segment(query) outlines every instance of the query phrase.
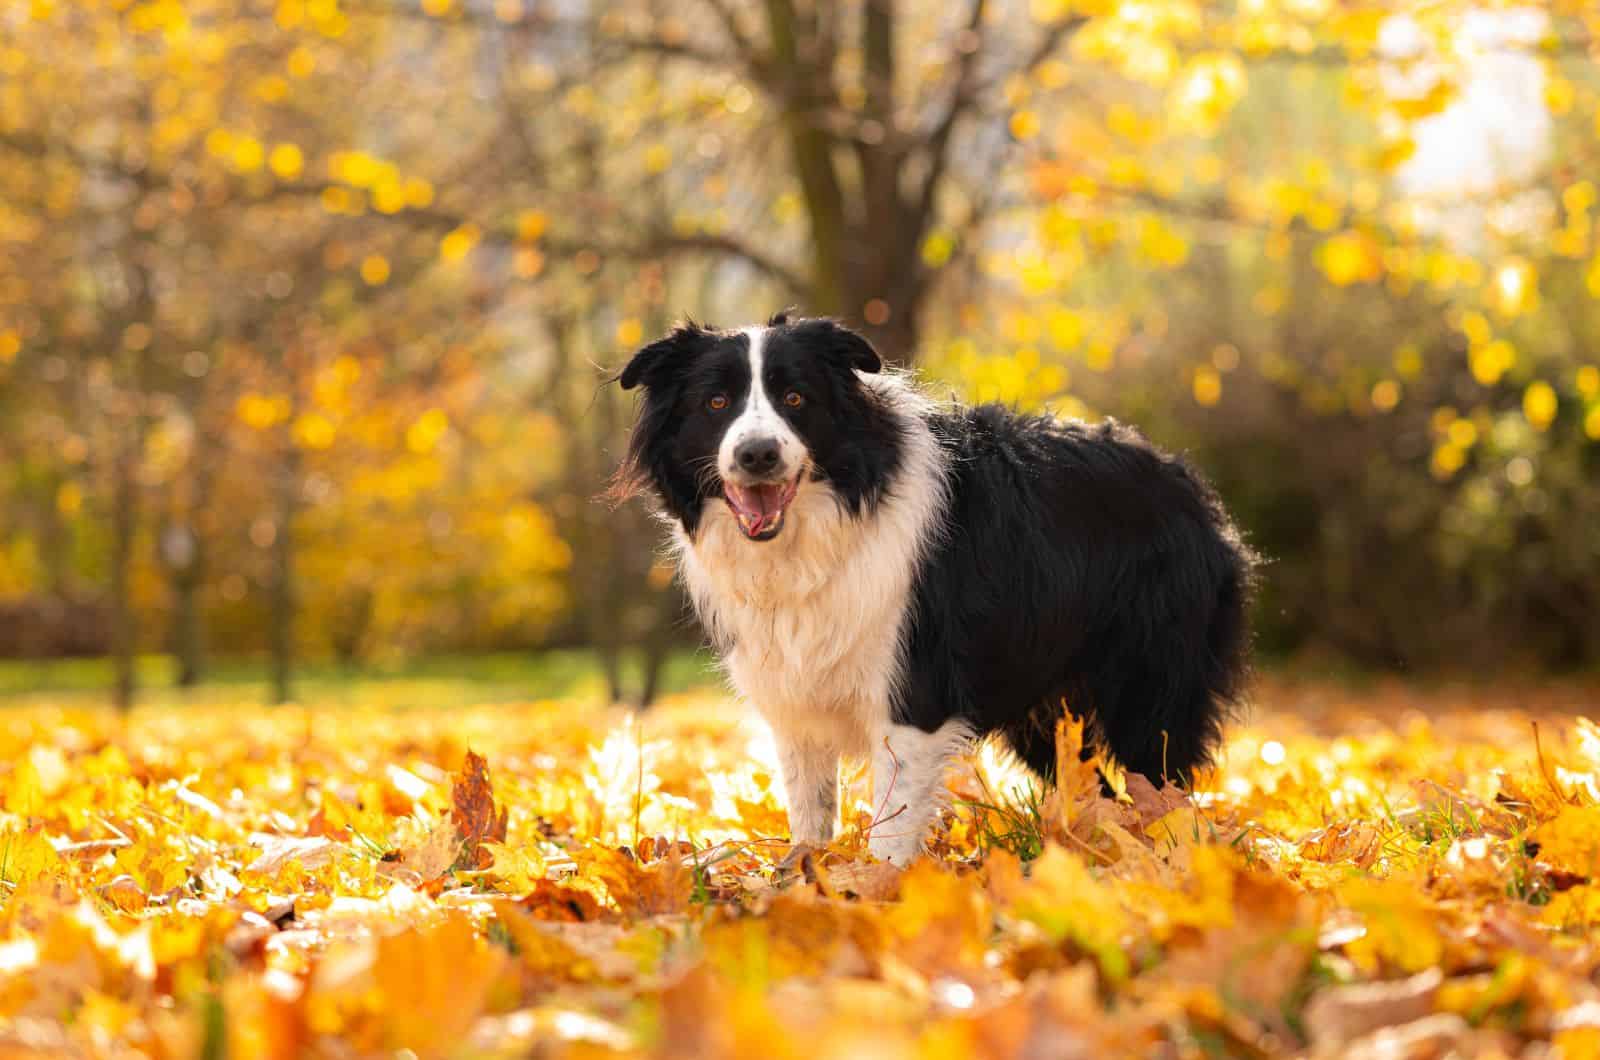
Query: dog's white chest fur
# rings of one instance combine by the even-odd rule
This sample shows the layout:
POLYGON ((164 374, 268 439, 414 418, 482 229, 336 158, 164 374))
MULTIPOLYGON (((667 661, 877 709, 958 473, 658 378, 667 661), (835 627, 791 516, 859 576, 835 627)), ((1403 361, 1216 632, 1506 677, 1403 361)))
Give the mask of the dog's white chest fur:
POLYGON ((871 381, 886 403, 904 415, 908 428, 903 462, 876 510, 856 518, 843 510, 825 484, 805 482, 789 509, 784 533, 770 543, 746 540, 724 504, 710 505, 693 540, 678 530, 681 567, 695 607, 716 644, 733 685, 786 740, 846 754, 864 754, 888 722, 893 687, 901 669, 903 639, 917 571, 943 506, 946 486, 943 454, 918 411, 920 399, 894 379, 871 381))

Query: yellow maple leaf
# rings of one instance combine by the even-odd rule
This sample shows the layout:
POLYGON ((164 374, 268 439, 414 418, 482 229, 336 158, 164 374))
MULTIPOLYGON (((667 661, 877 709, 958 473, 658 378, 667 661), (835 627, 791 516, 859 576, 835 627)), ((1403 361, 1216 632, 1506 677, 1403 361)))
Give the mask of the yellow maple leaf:
POLYGON ((483 842, 480 848, 493 860, 486 871, 505 885, 505 889, 513 893, 525 893, 533 890, 546 875, 547 867, 545 859, 538 850, 527 846, 514 846, 498 842, 483 842))
POLYGON ((1362 969, 1375 973, 1386 963, 1408 973, 1416 973, 1439 963, 1444 953, 1444 945, 1437 928, 1438 910, 1428 899, 1424 890, 1411 880, 1356 878, 1339 887, 1336 892, 1345 905, 1363 916, 1366 933, 1348 944, 1347 953, 1362 969))
POLYGON ((467 917, 457 914, 425 927, 410 929, 379 939, 373 972, 377 989, 375 999, 384 1016, 386 1041, 391 1048, 407 1048, 420 1055, 437 1054, 458 1044, 486 1006, 491 988, 509 962, 506 952, 481 938, 467 917))
POLYGON ((128 875, 146 895, 152 896, 167 893, 182 885, 187 878, 187 870, 179 848, 158 841, 140 840, 118 851, 116 863, 120 870, 128 875))
POLYGON ((1086 812, 1100 796, 1101 776, 1096 755, 1085 757, 1084 720, 1068 713, 1056 725, 1056 786, 1054 797, 1058 804, 1061 826, 1070 834, 1086 812))
MULTIPOLYGON (((1029 878, 1002 869, 991 876, 999 900, 1013 917, 1032 923, 1055 941, 1071 941, 1099 963, 1103 975, 1115 982, 1127 977, 1131 968, 1123 937, 1129 926, 1129 916, 1112 888, 1095 878, 1082 858, 1052 843, 1032 865, 1029 878)), ((1000 851, 990 857, 1001 865, 1014 860, 1010 855, 1000 851)))
POLYGON ((646 916, 680 912, 687 908, 693 889, 692 873, 676 854, 650 865, 642 865, 627 853, 602 847, 592 847, 573 855, 581 870, 578 883, 592 882, 601 885, 605 894, 626 916, 646 916))
POLYGON ((62 867, 60 860, 50 842, 38 829, 26 831, 0 831, 0 881, 20 886, 47 874, 59 872, 62 867))
POLYGON ((1590 879, 1600 873, 1600 806, 1565 806, 1554 819, 1547 821, 1534 830, 1530 837, 1539 847, 1538 859, 1557 869, 1590 879))

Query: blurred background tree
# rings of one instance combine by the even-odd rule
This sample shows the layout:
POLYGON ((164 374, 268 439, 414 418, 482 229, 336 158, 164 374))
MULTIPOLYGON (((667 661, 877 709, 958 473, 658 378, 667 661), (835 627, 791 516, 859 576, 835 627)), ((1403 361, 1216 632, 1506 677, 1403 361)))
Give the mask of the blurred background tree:
POLYGON ((650 699, 672 650, 695 642, 645 512, 596 505, 632 409, 603 375, 683 312, 735 325, 791 304, 863 327, 889 356, 968 398, 1130 420, 1202 462, 1270 559, 1259 617, 1264 649, 1298 659, 1388 668, 1583 667, 1600 660, 1600 355, 1593 350, 1600 267, 1592 223, 1600 113, 1600 14, 1579 0, 1446 2, 1415 9, 1351 0, 913 3, 908 0, 636 0, 600 5, 508 0, 4 0, 0 29, 0 655, 114 654, 119 700, 132 701, 138 652, 172 651, 183 683, 201 681, 211 656, 270 656, 275 697, 289 698, 296 659, 329 657, 355 667, 437 652, 594 648, 615 698, 650 699))

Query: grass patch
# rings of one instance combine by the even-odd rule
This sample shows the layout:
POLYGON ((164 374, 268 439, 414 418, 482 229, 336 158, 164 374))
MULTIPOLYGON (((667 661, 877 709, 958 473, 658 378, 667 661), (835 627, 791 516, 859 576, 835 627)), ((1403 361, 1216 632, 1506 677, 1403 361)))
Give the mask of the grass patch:
MULTIPOLYGON (((596 654, 581 650, 554 650, 538 652, 424 657, 393 666, 353 668, 313 660, 296 669, 294 686, 297 700, 323 704, 404 707, 445 707, 558 698, 601 702, 606 696, 606 683, 596 654)), ((104 658, 0 661, 0 706, 52 705, 85 708, 109 706, 114 674, 113 660, 104 658)), ((176 686, 177 665, 169 655, 143 655, 136 662, 141 702, 204 706, 267 701, 270 695, 269 662, 264 658, 217 659, 201 684, 185 690, 176 686)), ((719 682, 708 653, 684 651, 671 656, 662 675, 661 692, 668 694, 716 687, 719 682)), ((638 688, 640 661, 631 658, 624 663, 625 688, 638 688)))

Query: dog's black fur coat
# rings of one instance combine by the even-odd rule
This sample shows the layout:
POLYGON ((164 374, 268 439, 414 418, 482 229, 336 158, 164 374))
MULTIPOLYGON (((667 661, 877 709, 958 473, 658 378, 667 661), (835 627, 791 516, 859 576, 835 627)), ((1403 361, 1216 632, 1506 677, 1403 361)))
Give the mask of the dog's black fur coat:
POLYGON ((1186 778, 1214 749, 1226 707, 1237 697, 1245 673, 1248 640, 1246 608, 1252 561, 1213 491, 1181 461, 1154 448, 1136 431, 1111 421, 1097 426, 1018 414, 987 404, 936 416, 933 427, 951 456, 951 491, 944 532, 918 578, 899 719, 930 731, 952 714, 968 718, 977 732, 999 732, 1031 770, 1049 780, 1055 772, 1054 724, 1063 705, 1087 720, 1090 734, 1127 768, 1153 779, 1186 778))

